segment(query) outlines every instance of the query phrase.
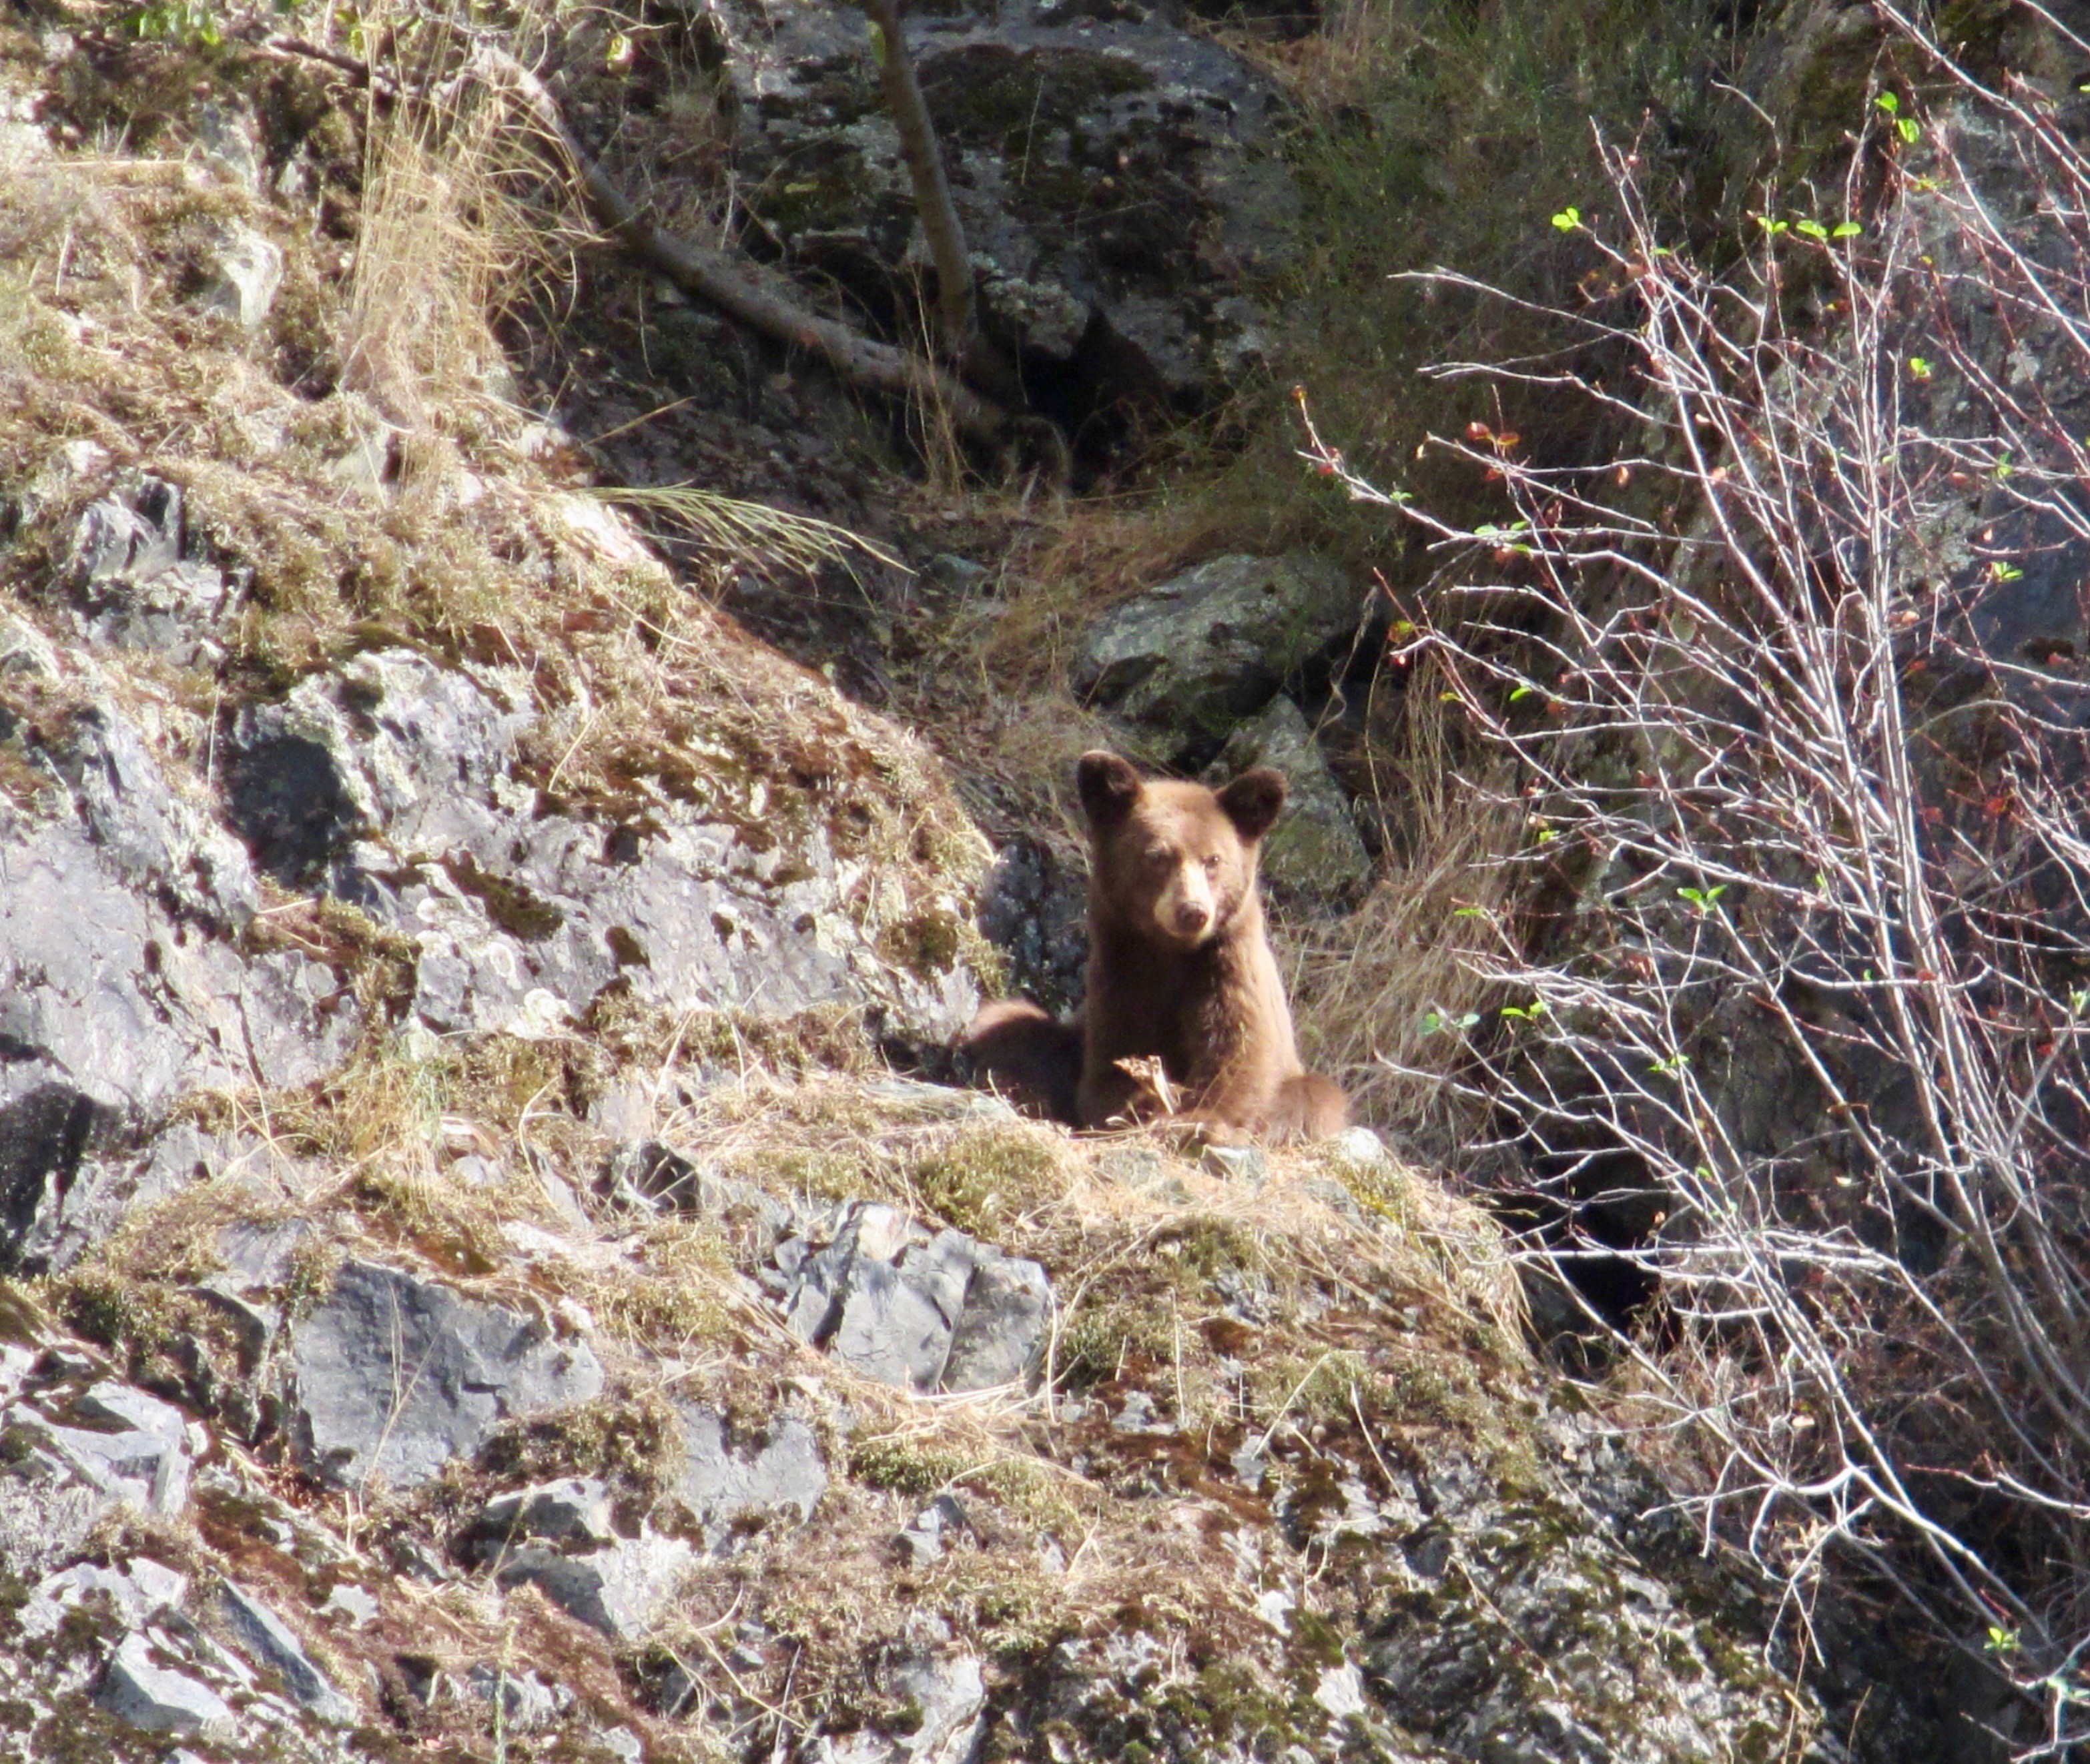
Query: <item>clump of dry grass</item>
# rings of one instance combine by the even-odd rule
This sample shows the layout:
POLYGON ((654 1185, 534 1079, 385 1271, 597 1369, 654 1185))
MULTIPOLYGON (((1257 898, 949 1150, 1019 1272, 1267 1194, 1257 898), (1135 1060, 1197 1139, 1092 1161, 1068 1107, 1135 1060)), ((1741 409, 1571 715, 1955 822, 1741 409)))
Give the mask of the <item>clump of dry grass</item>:
MULTIPOLYGON (((369 397, 393 421, 413 431, 454 427, 461 411, 499 401, 508 370, 496 328, 557 278, 574 247, 591 235, 566 212, 522 202, 518 191, 543 186, 540 157, 519 118, 486 83, 458 74, 430 87, 424 76, 445 69, 467 48, 464 30, 438 14, 381 5, 358 20, 369 41, 411 41, 413 65, 402 82, 415 92, 371 112, 356 250, 340 320, 342 384, 369 397)), ((531 5, 507 28, 524 45, 540 34, 531 5)))
POLYGON ((1422 679, 1408 690, 1400 748, 1374 779, 1394 836, 1370 895, 1349 918, 1303 931, 1293 983, 1293 1003, 1305 1058, 1345 1086, 1358 1116, 1385 1125, 1434 1157, 1445 1154, 1471 1124, 1469 1105, 1451 1082, 1465 1063, 1466 1034, 1502 1002, 1479 957, 1497 949, 1512 882, 1498 861, 1517 843, 1524 815, 1476 789, 1458 766, 1445 707, 1422 679))

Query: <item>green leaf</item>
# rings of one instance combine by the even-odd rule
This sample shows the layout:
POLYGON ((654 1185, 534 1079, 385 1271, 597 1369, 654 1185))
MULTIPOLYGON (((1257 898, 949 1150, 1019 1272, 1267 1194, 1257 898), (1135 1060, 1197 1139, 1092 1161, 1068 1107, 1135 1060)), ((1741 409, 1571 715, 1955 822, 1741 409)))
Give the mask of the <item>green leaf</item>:
POLYGON ((1910 356, 1907 364, 1912 376, 1919 380, 1928 381, 1933 377, 1933 366, 1927 358, 1919 356, 1910 356))
POLYGON ((1998 560, 1991 564, 1990 571, 1993 578, 1998 582, 2005 582, 2020 579, 2023 573, 2023 569, 1998 560))
POLYGON ((1473 906, 1455 908, 1451 915, 1455 918, 1464 918, 1481 917, 1486 916, 1485 909, 1473 906))
POLYGON ((1509 693, 1508 702, 1514 703, 1533 693, 1537 689, 1528 682, 1516 687, 1509 693))
POLYGON ((1903 118, 1897 120, 1895 126, 1897 132, 1904 144, 1913 144, 1919 139, 1920 133, 1920 125, 1912 118, 1903 118))
POLYGON ((1775 237, 1789 230, 1791 223, 1765 215, 1759 214, 1755 217, 1759 225, 1769 236, 1775 237))
POLYGON ((1899 97, 1893 92, 1886 91, 1877 95, 1873 101, 1878 109, 1890 116, 1894 115, 1900 108, 1899 97))
POLYGON ((1827 227, 1817 221, 1811 219, 1804 219, 1794 223, 1794 230, 1807 237, 1820 242, 1826 242, 1830 236, 1827 227))
POLYGON ((1830 232, 1831 239, 1841 239, 1860 235, 1864 230, 1860 224, 1850 221, 1846 221, 1838 224, 1830 232))
POLYGON ((1565 232, 1575 230, 1582 226, 1582 215, 1578 207, 1569 205, 1551 217, 1551 223, 1555 228, 1565 232))

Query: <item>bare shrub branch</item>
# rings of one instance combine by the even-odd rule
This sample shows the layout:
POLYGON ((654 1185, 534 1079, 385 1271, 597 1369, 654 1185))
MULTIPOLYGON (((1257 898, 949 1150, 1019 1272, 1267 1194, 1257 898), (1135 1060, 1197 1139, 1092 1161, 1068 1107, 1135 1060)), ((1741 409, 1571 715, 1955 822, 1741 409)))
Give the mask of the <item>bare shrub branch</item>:
POLYGON ((1870 103, 1838 212, 1766 213, 1746 264, 1715 276, 1662 238, 1628 149, 1606 148, 1616 212, 1559 222, 1585 241, 1602 298, 1559 321, 1608 354, 1604 383, 1576 357, 1442 371, 1587 391, 1619 418, 1628 442, 1600 467, 1544 467, 1484 428, 1432 441, 1502 480, 1515 518, 1469 531, 1364 482, 1308 423, 1315 468, 1430 530, 1447 572, 1413 643, 1517 777, 1492 799, 1522 825, 1499 896, 1565 899, 1572 947, 1539 949, 1505 911, 1469 956, 1477 981, 1523 1004, 1472 1026, 1475 1098, 1521 1123, 1550 1178, 1575 1204, 1659 1200, 1659 1229, 1628 1254, 1663 1281, 1662 1327, 1619 1337, 1623 1411, 1673 1465, 1697 1467, 1684 1504, 1778 1575, 1803 1630, 1818 1574, 1839 1557, 1884 1577, 2045 1707, 2044 1757, 2090 1738, 2081 1664, 2090 1637, 2090 1241, 2083 1172, 2090 1165, 2090 690, 2074 592, 2090 563, 2090 163, 2036 88, 1985 87, 1901 17, 1901 49, 1955 88, 1933 114, 1890 87, 1870 103))

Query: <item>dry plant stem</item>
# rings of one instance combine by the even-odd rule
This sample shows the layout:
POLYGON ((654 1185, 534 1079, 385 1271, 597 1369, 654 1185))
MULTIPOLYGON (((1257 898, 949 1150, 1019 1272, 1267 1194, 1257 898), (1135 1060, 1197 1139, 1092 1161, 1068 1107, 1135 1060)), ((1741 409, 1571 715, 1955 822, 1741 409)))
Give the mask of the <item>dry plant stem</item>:
MULTIPOLYGON (((1593 315, 1559 315, 1632 358, 1599 397, 1634 419, 1640 449, 1597 470, 1543 470, 1486 443, 1434 442, 1503 479, 1521 517, 1512 528, 1463 532, 1360 480, 1309 423, 1306 457, 1352 491, 1424 525, 1457 573, 1413 649, 1436 659, 1469 716, 1521 773, 1500 797, 1540 829, 1503 864, 1514 873, 1576 859, 1580 950, 1555 966, 1527 960, 1505 919, 1482 967, 1503 994, 1543 1007, 1474 1045, 1489 1073, 1474 1092, 1563 1148, 1613 1148, 1670 1197, 1670 1229, 1640 1260, 1662 1277, 1678 1346, 1619 1336, 1653 1431, 1697 1445, 1705 1481, 1684 1503, 1776 1574, 1801 1625, 1830 1552, 1865 1559, 1955 1637, 2001 1636, 1989 1658, 2046 1708, 2047 1757, 2084 1741, 2090 1633, 2090 1217, 2079 1190, 2090 1114, 2090 898, 2078 680, 1973 642, 1971 608, 2016 573, 2006 521, 2089 543, 2083 440, 2047 388, 2090 376, 2090 162, 2035 93, 1981 86, 1904 18, 1903 36, 1951 72, 1975 120, 1924 131, 1921 182, 1854 242, 1767 236, 1744 271, 1717 281, 1664 247, 1623 153, 1610 155, 1619 216, 1585 238, 1628 296, 1593 315), (1813 1143, 1770 1146, 1732 1121, 1722 1061, 1780 1060, 1813 1094, 1813 1143), (2006 221, 1963 146, 1998 144, 2041 200, 2006 221), (1829 320, 1789 327, 1785 268, 1804 250, 1833 289, 1829 320), (1968 337, 1970 307, 2041 371, 2005 376, 1968 337), (1970 566, 1929 550, 1969 500, 1983 488, 1970 566), (1911 387, 1949 372, 1965 393, 1950 429, 1911 387), (1972 685, 1943 699, 1924 683, 1941 662, 1972 685), (1643 512, 1666 496, 1687 512, 1664 531, 1643 512), (1625 506, 1611 487, 1638 478, 1659 493, 1625 506), (1860 1207, 1824 1209, 1840 1184, 1860 1207)), ((1558 364, 1462 365, 1446 373, 1572 385, 1558 364)))
POLYGON ((950 193, 939 142, 907 47, 897 0, 862 0, 863 11, 877 33, 876 58, 888 109, 897 130, 914 195, 917 212, 936 269, 939 315, 944 348, 962 364, 977 345, 977 311, 970 260, 961 221, 950 193))
POLYGON ((991 446, 1004 439, 1008 416, 946 371, 903 350, 860 336, 841 324, 810 311, 755 265, 670 234, 642 214, 573 136, 553 97, 540 79, 507 53, 481 42, 472 51, 472 69, 491 84, 505 84, 516 92, 548 139, 571 164, 596 217, 627 247, 683 288, 762 333, 816 354, 849 384, 892 397, 939 406, 970 442, 991 446))

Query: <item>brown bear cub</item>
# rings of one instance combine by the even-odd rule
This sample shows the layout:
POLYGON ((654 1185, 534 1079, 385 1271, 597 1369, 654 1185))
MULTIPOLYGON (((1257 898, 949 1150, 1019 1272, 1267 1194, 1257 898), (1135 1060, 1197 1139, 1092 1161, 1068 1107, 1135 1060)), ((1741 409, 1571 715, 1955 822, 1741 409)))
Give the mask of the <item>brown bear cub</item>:
POLYGON ((1034 1004, 1008 1000, 983 1009, 960 1041, 982 1073, 1021 1103, 1074 1126, 1093 1128, 1163 1113, 1151 1086, 1120 1062, 1155 1058, 1180 1097, 1178 1116, 1220 1132, 1278 1139, 1332 1135, 1344 1127, 1348 1102, 1335 1083, 1301 1069, 1281 977, 1268 943, 1256 883, 1259 844, 1284 807, 1284 777, 1266 767, 1249 770, 1218 792, 1198 783, 1144 780, 1122 757, 1098 750, 1082 758, 1076 776, 1090 838, 1086 1000, 1075 1024, 1061 1024, 1034 1004))

